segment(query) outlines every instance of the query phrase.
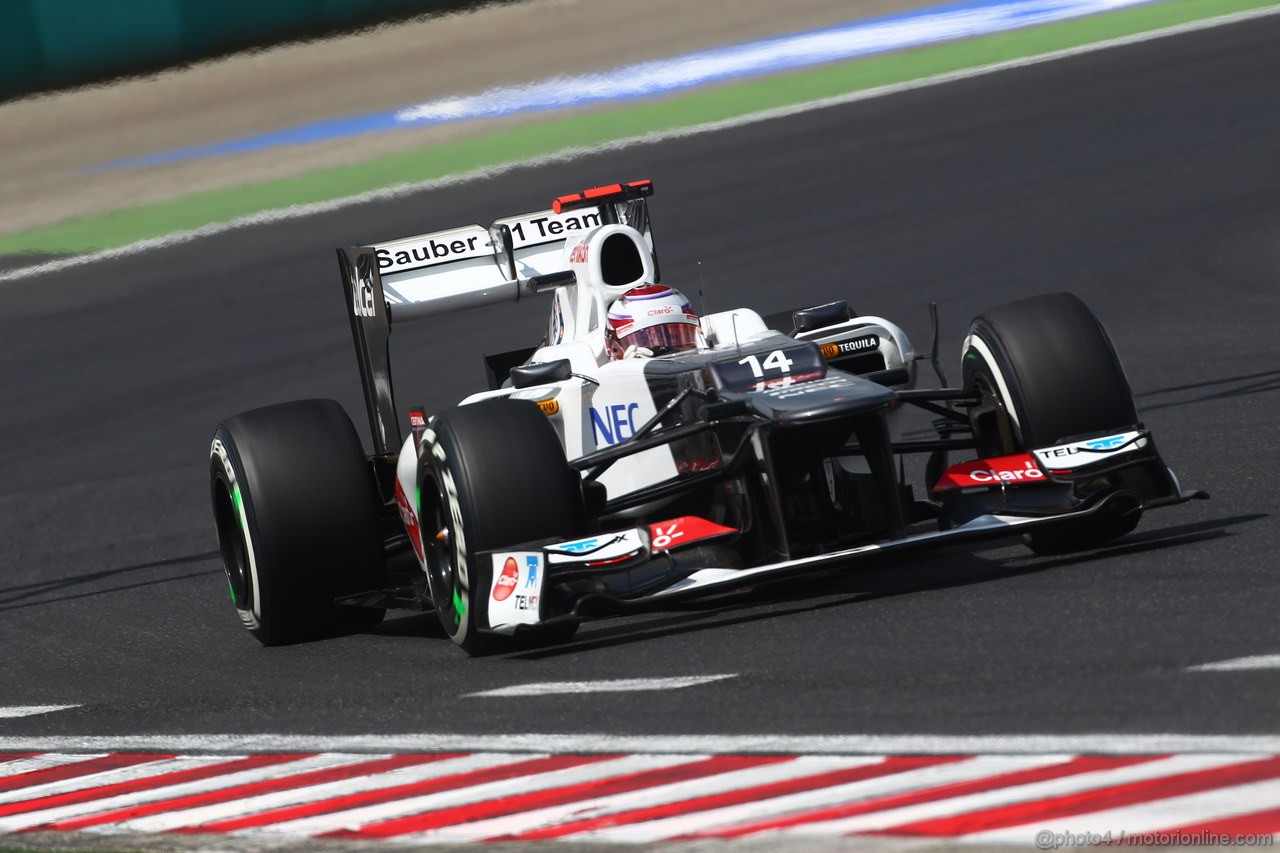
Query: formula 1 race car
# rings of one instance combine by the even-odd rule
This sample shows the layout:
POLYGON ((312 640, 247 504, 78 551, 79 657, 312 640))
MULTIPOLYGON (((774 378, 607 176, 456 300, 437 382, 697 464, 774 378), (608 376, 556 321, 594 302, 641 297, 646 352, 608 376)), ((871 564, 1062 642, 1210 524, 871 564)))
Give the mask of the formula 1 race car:
POLYGON ((1182 490, 1137 415, 1126 377, 1107 333, 1089 308, 1067 292, 1034 296, 987 311, 973 321, 962 346, 959 387, 916 388, 919 363, 929 358, 944 387, 933 311, 933 355, 918 355, 900 326, 877 316, 855 316, 844 301, 801 308, 769 321, 745 307, 700 317, 665 298, 647 210, 653 183, 639 180, 560 197, 549 210, 344 250, 338 256, 375 451, 367 455, 346 412, 333 400, 305 400, 244 412, 218 425, 211 448, 211 485, 216 528, 234 605, 246 627, 265 645, 375 626, 388 608, 435 611, 445 632, 468 653, 480 653, 499 636, 565 641, 582 619, 661 607, 673 601, 964 540, 1019 536, 1038 554, 1093 548, 1131 531, 1144 511, 1208 495, 1182 490), (491 387, 442 412, 409 409, 405 437, 394 401, 388 343, 392 324, 549 292, 547 335, 539 346, 485 357, 491 387), (663 292, 662 306, 695 327, 684 346, 621 352, 613 309, 625 297, 663 292), (932 416, 931 438, 906 439, 901 418, 911 408, 932 416), (923 482, 911 484, 904 457, 925 459, 923 482))

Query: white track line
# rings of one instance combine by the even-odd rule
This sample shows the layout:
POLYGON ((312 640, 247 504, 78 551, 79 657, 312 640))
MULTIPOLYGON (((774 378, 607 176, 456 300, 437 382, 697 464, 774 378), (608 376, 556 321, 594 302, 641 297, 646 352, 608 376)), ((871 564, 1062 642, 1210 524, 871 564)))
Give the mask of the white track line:
POLYGON ((973 68, 754 113, 730 119, 631 137, 596 146, 568 148, 554 154, 488 167, 458 175, 384 188, 330 201, 279 208, 162 237, 145 240, 122 247, 52 261, 0 274, 0 282, 15 281, 173 246, 237 229, 298 219, 362 204, 384 202, 432 190, 493 177, 520 168, 532 168, 569 161, 581 156, 740 127, 817 110, 1034 65, 1280 14, 1280 5, 1186 23, 1023 58, 973 68))
POLYGON ((546 682, 515 685, 467 694, 462 697, 524 697, 569 694, 669 690, 690 687, 736 677, 736 673, 715 675, 680 677, 623 679, 568 682, 546 682))
POLYGON ((1188 667, 1188 671, 1198 672, 1241 671, 1267 669, 1280 669, 1280 654, 1250 656, 1188 667))
POLYGON ((0 719, 7 719, 27 717, 80 707, 79 705, 32 705, 30 706, 0 706, 0 719))
POLYGON ((1120 755, 1187 753, 1280 753, 1280 734, 1236 735, 1091 733, 1018 735, 857 735, 625 735, 606 733, 541 734, 527 733, 485 735, 428 733, 384 735, 310 735, 261 733, 238 735, 228 734, 0 737, 0 751, 153 751, 179 753, 258 753, 321 752, 368 753, 413 752, 645 753, 895 755, 1086 753, 1120 755))
POLYGON ((565 75, 520 84, 494 87, 474 95, 448 96, 393 111, 394 121, 407 124, 489 118, 640 98, 668 97, 694 89, 893 52, 1029 29, 1040 25, 1071 20, 1151 3, 1156 0, 1002 0, 959 8, 942 6, 877 20, 852 21, 805 32, 793 33, 634 63, 601 72, 565 75))

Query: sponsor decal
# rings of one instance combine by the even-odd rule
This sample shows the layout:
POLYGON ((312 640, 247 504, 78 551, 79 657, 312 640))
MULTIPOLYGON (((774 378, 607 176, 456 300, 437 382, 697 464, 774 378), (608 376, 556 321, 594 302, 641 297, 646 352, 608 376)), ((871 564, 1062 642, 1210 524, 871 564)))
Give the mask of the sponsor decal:
POLYGON ((1047 475, 1038 466, 1030 454, 1023 453, 962 463, 951 466, 940 478, 934 488, 938 490, 984 486, 1030 484, 1047 482, 1047 475))
POLYGON ((518 565, 514 557, 507 557, 499 574, 496 579, 491 594, 493 600, 499 602, 505 601, 511 596, 519 581, 519 570, 518 565))
POLYGON ((498 220, 512 229, 513 245, 517 248, 563 239, 569 232, 584 231, 601 225, 600 215, 598 211, 584 211, 580 213, 544 215, 518 218, 511 220, 498 220))
POLYGON ((491 628, 508 632, 516 625, 537 623, 540 618, 540 601, 544 575, 542 554, 530 552, 492 554, 495 580, 488 607, 488 620, 491 628))
POLYGON ((1047 467, 1052 470, 1070 471, 1075 468, 1114 459, 1115 455, 1132 452, 1147 446, 1149 440, 1136 430, 1124 433, 1087 440, 1080 442, 1033 450, 1034 455, 1047 467))
POLYGON ((385 274, 472 257, 482 253, 487 249, 487 244, 480 245, 481 234, 471 234, 450 239, 453 235, 444 234, 420 238, 415 242, 393 248, 379 247, 376 252, 380 272, 385 274))
POLYGON ((376 315, 372 282, 364 279, 359 279, 354 283, 353 292, 353 312, 356 317, 363 318, 372 318, 376 315))
POLYGON ((762 383, 765 387, 757 389, 767 396, 779 400, 792 398, 826 390, 837 390, 849 387, 855 384, 853 380, 844 376, 834 376, 819 378, 811 375, 789 378, 784 381, 772 383, 762 383))
POLYGON ((414 440, 415 446, 420 447, 422 435, 426 428, 427 420, 424 407, 415 407, 409 410, 409 422, 414 440))
POLYGON ((653 551, 664 551, 688 545, 706 539, 737 532, 735 528, 726 527, 696 516, 684 516, 649 525, 650 545, 653 551))
POLYGON ((589 252, 589 248, 588 244, 584 242, 577 245, 573 248, 569 255, 569 263, 582 264, 588 262, 589 252))
POLYGON ((550 562, 557 564, 564 563, 571 563, 591 566, 611 564, 628 559, 644 551, 644 542, 639 529, 631 530, 579 539, 546 547, 550 562))
POLYGON ((842 356, 876 350, 880 347, 880 340, 878 335, 871 334, 846 341, 820 344, 820 349, 824 358, 828 360, 834 359, 842 356))
POLYGON ((395 483, 395 498, 403 525, 419 560, 425 560, 424 551, 420 526, 416 514, 410 504, 398 478, 395 483))
POLYGON ((600 408, 591 407, 590 414, 596 446, 616 444, 632 437, 637 429, 636 416, 640 404, 632 402, 608 405, 600 408))
POLYGON ((607 540, 602 538, 593 537, 587 539, 579 540, 550 547, 547 550, 572 554, 577 554, 586 553, 598 549, 611 540, 607 540))
POLYGON ((556 415, 559 411, 559 403, 554 399, 537 401, 537 405, 543 413, 549 416, 556 415))

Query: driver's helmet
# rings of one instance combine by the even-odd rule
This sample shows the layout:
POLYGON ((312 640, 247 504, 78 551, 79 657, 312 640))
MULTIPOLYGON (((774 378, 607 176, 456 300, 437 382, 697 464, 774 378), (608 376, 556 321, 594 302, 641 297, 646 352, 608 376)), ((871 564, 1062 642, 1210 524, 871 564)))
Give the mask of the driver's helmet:
POLYGON ((610 353, 614 359, 620 359, 629 354, 660 355, 682 350, 696 348, 699 318, 693 311, 687 298, 677 290, 661 284, 644 284, 628 290, 611 305, 607 313, 606 336, 610 353))

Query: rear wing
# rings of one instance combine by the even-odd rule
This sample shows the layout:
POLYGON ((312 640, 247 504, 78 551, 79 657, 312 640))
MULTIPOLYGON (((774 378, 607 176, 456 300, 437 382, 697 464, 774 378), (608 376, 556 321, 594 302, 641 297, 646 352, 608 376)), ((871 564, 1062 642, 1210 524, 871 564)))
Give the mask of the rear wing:
POLYGON ((657 265, 646 201, 653 192, 653 182, 647 180, 590 189, 555 199, 551 209, 496 220, 487 228, 475 224, 369 245, 336 250, 376 455, 397 454, 402 441, 395 405, 390 365, 389 338, 392 324, 510 301, 575 283, 575 274, 567 269, 563 249, 567 240, 606 224, 626 224, 643 234, 657 265))

